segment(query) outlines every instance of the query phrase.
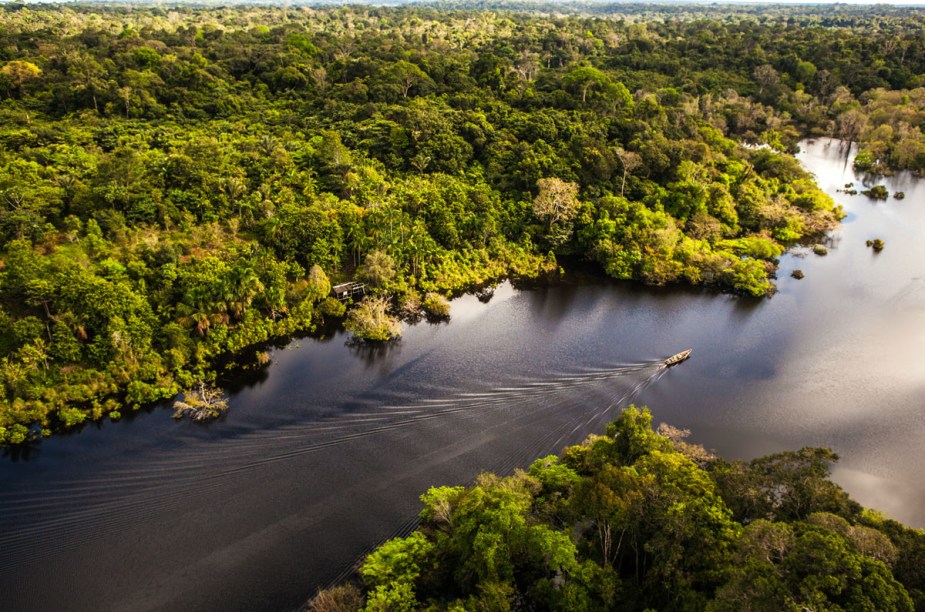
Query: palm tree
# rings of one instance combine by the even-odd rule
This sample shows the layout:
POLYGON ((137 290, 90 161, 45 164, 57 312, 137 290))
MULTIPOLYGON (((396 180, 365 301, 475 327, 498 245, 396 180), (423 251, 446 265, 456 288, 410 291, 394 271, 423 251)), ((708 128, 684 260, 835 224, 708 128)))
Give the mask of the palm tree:
POLYGON ((195 300, 188 304, 182 302, 177 305, 177 313, 180 315, 178 321, 183 325, 195 328, 198 335, 202 337, 206 336, 213 323, 217 323, 224 322, 228 314, 216 310, 217 303, 211 303, 199 300, 195 300))
POLYGON ((268 134, 262 133, 257 142, 257 150, 265 157, 271 157, 275 152, 279 146, 279 140, 268 134))
POLYGON ((419 219, 415 221, 407 241, 407 249, 411 258, 412 268, 412 275, 416 277, 418 273, 418 267, 424 258, 428 257, 436 248, 436 243, 427 231, 423 222, 419 219))
POLYGON ((247 186, 242 180, 234 176, 224 177, 219 181, 219 190, 225 198, 226 204, 230 207, 233 203, 242 199, 247 193, 247 186))
POLYGON ((251 267, 237 267, 232 269, 228 275, 224 293, 226 297, 226 303, 229 309, 236 318, 240 317, 256 296, 262 292, 265 288, 259 277, 251 267))

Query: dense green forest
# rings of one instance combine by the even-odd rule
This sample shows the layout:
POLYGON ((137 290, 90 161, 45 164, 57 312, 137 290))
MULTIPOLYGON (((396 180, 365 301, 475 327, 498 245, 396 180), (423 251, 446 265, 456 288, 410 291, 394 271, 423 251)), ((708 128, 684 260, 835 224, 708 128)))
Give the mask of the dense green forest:
POLYGON ((925 607, 925 534, 862 508, 828 478, 830 463, 838 458, 828 449, 805 448, 744 462, 722 460, 683 440, 687 433, 664 425, 653 432, 649 410, 630 407, 600 436, 592 436, 561 454, 537 460, 529 469, 504 478, 485 473, 470 487, 436 487, 422 496, 421 526, 409 536, 390 540, 368 555, 359 568, 363 589, 348 583, 318 594, 309 603, 309 610, 712 610, 911 610, 925 607))
POLYGON ((772 293, 776 259, 787 246, 835 226, 840 211, 788 153, 802 134, 833 134, 863 145, 858 163, 870 172, 925 171, 925 23, 917 11, 826 9, 708 10, 643 7, 562 16, 504 10, 458 10, 444 7, 368 8, 253 7, 191 8, 8 4, 0 7, 0 436, 0 445, 123 412, 215 379, 218 360, 260 360, 260 344, 343 315, 343 306, 328 296, 331 281, 363 279, 377 296, 350 313, 347 324, 360 335, 388 339, 398 328, 385 312, 444 311, 442 297, 506 277, 532 278, 554 272, 569 258, 588 258, 613 278, 660 284, 689 282, 760 297, 772 293))

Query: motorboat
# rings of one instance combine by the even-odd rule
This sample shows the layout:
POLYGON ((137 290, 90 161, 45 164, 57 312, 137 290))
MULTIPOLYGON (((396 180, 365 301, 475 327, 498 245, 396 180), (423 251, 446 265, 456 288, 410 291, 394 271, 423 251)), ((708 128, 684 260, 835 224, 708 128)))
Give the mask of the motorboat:
POLYGON ((672 356, 664 361, 664 366, 669 367, 675 365, 684 361, 689 358, 690 354, 692 353, 692 349, 688 349, 683 351, 672 356))

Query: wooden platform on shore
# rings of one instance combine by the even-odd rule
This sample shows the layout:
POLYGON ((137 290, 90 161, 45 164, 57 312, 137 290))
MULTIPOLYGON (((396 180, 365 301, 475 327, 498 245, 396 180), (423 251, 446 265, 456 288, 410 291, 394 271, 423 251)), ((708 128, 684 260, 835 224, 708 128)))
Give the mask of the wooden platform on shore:
POLYGON ((334 297, 342 301, 365 296, 365 284, 360 282, 349 282, 333 286, 332 289, 332 293, 334 297))

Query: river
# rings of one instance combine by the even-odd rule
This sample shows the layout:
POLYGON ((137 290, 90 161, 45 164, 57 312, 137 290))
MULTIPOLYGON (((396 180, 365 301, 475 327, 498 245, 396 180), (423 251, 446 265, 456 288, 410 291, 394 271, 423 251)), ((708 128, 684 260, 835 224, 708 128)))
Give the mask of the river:
POLYGON ((321 341, 304 338, 272 352, 273 364, 254 379, 238 381, 227 416, 207 426, 172 420, 167 406, 117 422, 90 426, 75 434, 52 438, 0 460, 0 586, 5 610, 87 609, 106 610, 291 610, 316 589, 341 575, 371 546, 413 527, 419 496, 430 485, 468 483, 483 469, 508 472, 601 430, 619 407, 631 402, 650 405, 656 420, 692 430, 691 439, 730 457, 748 458, 803 446, 830 446, 842 456, 833 475, 858 501, 914 526, 925 527, 925 482, 918 453, 925 445, 925 183, 901 176, 884 181, 890 192, 905 191, 905 200, 878 201, 834 192, 854 178, 847 154, 837 141, 805 142, 799 158, 849 215, 829 238, 826 257, 800 247, 781 258, 777 295, 758 301, 693 289, 644 287, 576 274, 555 285, 520 291, 504 282, 486 304, 469 295, 453 301, 451 323, 406 325, 403 339, 393 347, 366 352, 349 346, 341 332, 321 341), (658 367, 660 360, 690 346, 692 359, 668 370, 658 367), (865 246, 865 240, 880 237, 887 243, 881 254, 865 246), (800 281, 789 275, 797 267, 806 274, 800 281))

